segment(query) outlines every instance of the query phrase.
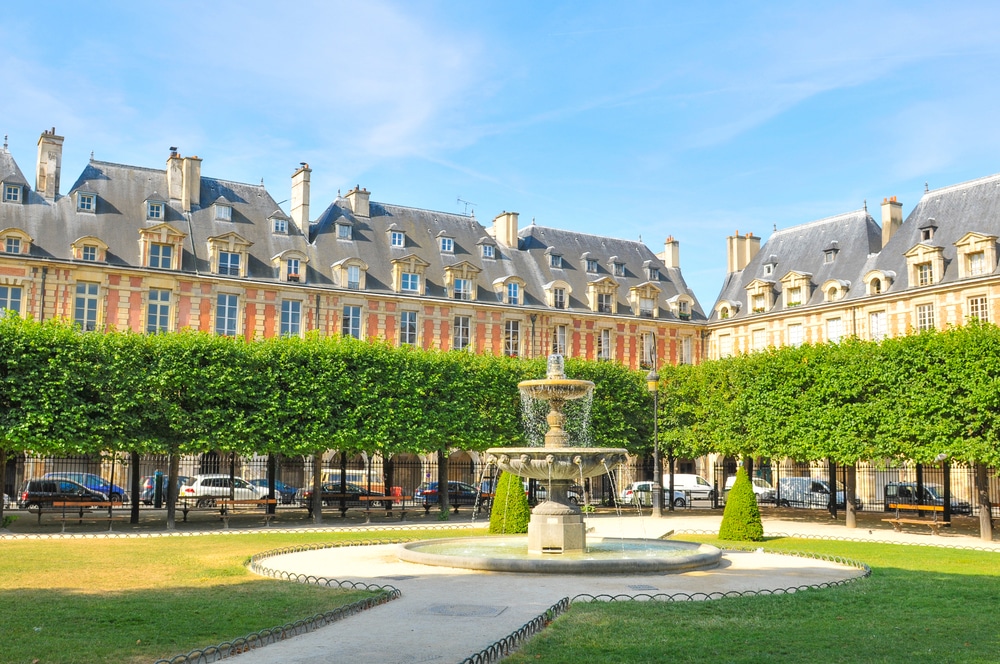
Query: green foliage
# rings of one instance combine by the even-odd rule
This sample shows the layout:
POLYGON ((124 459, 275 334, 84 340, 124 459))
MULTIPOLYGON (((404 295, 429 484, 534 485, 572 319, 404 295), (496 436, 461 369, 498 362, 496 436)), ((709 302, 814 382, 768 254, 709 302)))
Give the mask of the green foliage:
POLYGON ((763 529, 760 512, 751 482, 744 468, 739 467, 734 484, 728 494, 719 533, 719 539, 730 541, 763 541, 763 529))
POLYGON ((501 472, 497 484, 491 511, 489 533, 504 534, 527 533, 528 523, 530 519, 530 508, 521 478, 515 475, 505 472, 501 472))

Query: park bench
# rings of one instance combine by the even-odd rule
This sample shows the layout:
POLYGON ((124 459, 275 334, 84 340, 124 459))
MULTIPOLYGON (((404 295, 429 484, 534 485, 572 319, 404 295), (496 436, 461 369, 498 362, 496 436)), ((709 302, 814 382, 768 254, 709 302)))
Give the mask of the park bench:
MULTIPOLYGON (((51 503, 56 520, 61 521, 64 533, 67 521, 76 521, 81 525, 85 522, 108 522, 109 532, 113 526, 113 522, 130 518, 130 514, 114 514, 113 509, 115 503, 103 501, 55 501, 51 503)), ((43 508, 39 507, 39 523, 43 508)))
POLYGON ((269 507, 277 504, 277 499, 270 498, 254 499, 238 499, 218 498, 214 501, 220 512, 219 518, 223 521, 224 527, 229 529, 229 518, 243 516, 256 516, 264 518, 265 526, 269 526, 274 516, 269 507))
POLYGON ((882 521, 891 523, 896 532, 902 532, 902 525, 906 524, 928 526, 931 530, 933 535, 938 535, 940 527, 948 527, 952 524, 938 519, 938 514, 944 512, 944 507, 941 505, 923 505, 907 503, 890 503, 888 507, 896 511, 895 518, 882 519, 882 521), (933 519, 917 518, 900 518, 900 510, 905 511, 916 511, 919 513, 929 512, 933 515, 933 519))

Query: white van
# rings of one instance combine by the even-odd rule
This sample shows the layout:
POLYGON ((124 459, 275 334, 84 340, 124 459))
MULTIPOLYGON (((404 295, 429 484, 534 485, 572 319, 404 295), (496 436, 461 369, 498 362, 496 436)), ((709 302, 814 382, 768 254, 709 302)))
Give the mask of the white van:
MULTIPOLYGON (((711 500, 715 495, 715 491, 712 485, 704 478, 698 475, 692 474, 674 474, 674 490, 682 492, 694 499, 707 499, 711 500)), ((663 485, 665 489, 669 490, 670 475, 666 472, 663 479, 663 485)))

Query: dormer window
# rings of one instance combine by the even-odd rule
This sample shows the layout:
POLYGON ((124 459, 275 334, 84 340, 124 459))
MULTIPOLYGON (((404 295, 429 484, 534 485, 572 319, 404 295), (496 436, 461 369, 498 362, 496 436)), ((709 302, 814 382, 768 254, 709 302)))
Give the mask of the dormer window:
POLYGON ((4 183, 3 188, 3 202, 17 203, 21 201, 22 190, 21 185, 15 184, 4 183))
POLYGON ((482 254, 483 258, 494 259, 495 257, 495 247, 490 244, 483 244, 482 247, 482 254))
POLYGON ((150 245, 148 259, 148 267, 166 269, 172 269, 173 246, 169 244, 151 243, 150 245))
POLYGON ((445 266, 444 271, 444 282, 446 293, 450 293, 452 298, 458 300, 473 300, 477 289, 476 280, 481 270, 468 261, 462 261, 456 264, 445 266))
POLYGON ((507 283, 506 294, 506 303, 512 305, 516 305, 520 304, 520 285, 515 282, 507 283))
POLYGON ((347 223, 339 223, 339 221, 336 225, 337 235, 338 240, 352 240, 353 236, 353 229, 351 224, 347 223))
POLYGON ((764 273, 765 275, 769 275, 773 274, 774 268, 774 264, 768 263, 763 266, 764 268, 764 273))
POLYGON ((870 294, 880 294, 882 291, 882 283, 880 279, 876 277, 871 280, 869 284, 870 294))
POLYGON ((833 263, 836 257, 836 250, 828 250, 824 252, 824 263, 828 264, 833 263))
POLYGON ((216 221, 233 221, 233 206, 229 205, 223 205, 220 203, 215 203, 215 217, 216 221))
POLYGON ((596 259, 592 259, 588 258, 585 262, 586 271, 589 273, 598 273, 598 262, 596 259))
POLYGON ((415 273, 403 272, 401 276, 401 291, 405 292, 420 293, 420 275, 415 273))
POLYGON ((454 242, 453 238, 449 237, 440 237, 439 240, 440 251, 446 253, 454 253, 454 242))
POLYGON ((347 278, 347 288, 353 290, 359 290, 360 288, 361 270, 359 265, 348 265, 346 270, 347 278))
POLYGON ((566 289, 562 288, 555 288, 553 291, 553 304, 554 308, 559 309, 566 309, 566 289))
POLYGON ((936 225, 932 222, 936 221, 932 218, 927 221, 929 222, 927 225, 920 227, 920 238, 922 242, 926 242, 932 240, 934 236, 936 229, 936 225))
POLYGON ((5 253, 12 254, 21 254, 21 242, 19 238, 13 237, 7 237, 5 240, 4 249, 5 253))
POLYGON ((70 245, 71 255, 72 259, 90 262, 95 262, 104 261, 107 248, 107 244, 95 236, 85 236, 78 239, 70 245))
POLYGON ((401 248, 405 247, 405 233, 398 231, 390 231, 390 246, 392 247, 401 248))
POLYGON ((240 254, 228 251, 220 251, 218 257, 218 274, 229 276, 240 276, 240 254))
POLYGON ((647 279, 651 281, 658 281, 660 278, 660 273, 658 268, 653 267, 649 267, 647 270, 647 279))
POLYGON ((94 213, 96 209, 96 194, 92 193, 87 193, 79 192, 77 198, 77 212, 94 213))
POLYGON ((164 204, 161 202, 154 202, 151 201, 147 202, 146 215, 147 219, 158 221, 164 217, 164 204))
POLYGON ((288 228, 288 220, 283 217, 274 217, 272 220, 272 232, 279 234, 287 234, 288 228))
POLYGON ((619 277, 625 277, 625 264, 621 262, 612 262, 614 276, 619 277))
POLYGON ((300 282, 300 260, 296 258, 288 258, 285 263, 287 281, 292 282, 300 282))
POLYGON ((571 287, 566 281, 559 279, 543 285, 546 296, 546 304, 555 309, 566 310, 568 307, 569 296, 572 291, 571 287))
POLYGON ((365 287, 365 279, 368 266, 362 261, 355 257, 344 259, 333 264, 332 266, 334 282, 342 288, 346 288, 352 290, 363 290, 365 287))
POLYGON ((844 299, 850 289, 851 283, 848 281, 836 279, 838 280, 829 280, 822 285, 822 291, 827 302, 834 302, 844 299))
POLYGON ((561 269, 563 267, 562 256, 563 255, 553 252, 550 247, 546 252, 549 257, 549 264, 551 268, 561 269))
POLYGON ((84 245, 81 250, 81 256, 82 260, 89 262, 97 262, 98 248, 96 245, 84 245))
POLYGON ((454 299, 459 300, 471 300, 472 288, 472 281, 468 279, 456 278, 453 286, 454 290, 453 295, 454 299))

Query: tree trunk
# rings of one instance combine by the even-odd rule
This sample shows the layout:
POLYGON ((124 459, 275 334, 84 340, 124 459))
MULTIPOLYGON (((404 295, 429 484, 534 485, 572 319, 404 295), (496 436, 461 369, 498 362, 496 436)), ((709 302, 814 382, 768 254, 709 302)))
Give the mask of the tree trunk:
POLYGON ((447 520, 450 507, 449 484, 449 455, 443 450, 439 450, 437 454, 438 456, 438 496, 439 508, 442 520, 447 520))
POLYGON ((978 462, 975 466, 975 479, 979 509, 980 531, 980 539, 989 542, 993 541, 992 508, 989 496, 989 492, 988 475, 986 466, 978 462))
POLYGON ((179 455, 173 452, 168 455, 167 500, 167 530, 174 530, 176 526, 175 518, 178 493, 179 488, 177 479, 179 475, 179 455))
POLYGON ((855 498, 856 493, 857 471, 856 463, 846 467, 845 496, 845 505, 846 513, 845 524, 847 528, 857 528, 857 516, 855 498))
POLYGON ((836 465, 832 459, 828 459, 828 484, 830 489, 830 493, 828 507, 829 512, 832 519, 837 519, 837 488, 836 465))
MULTIPOLYGON (((6 488, 6 448, 0 447, 0 494, 5 493, 4 489, 6 488)), ((4 512, 4 504, 2 499, 0 499, 0 524, 3 524, 4 512)), ((15 505, 18 498, 16 495, 12 495, 17 491, 18 487, 13 487, 11 497, 15 505)))
POLYGON ((140 456, 138 452, 131 452, 130 459, 131 474, 129 490, 131 495, 130 516, 130 524, 139 524, 140 484, 140 456))
POLYGON ((313 457, 313 477, 312 481, 313 493, 311 500, 312 504, 312 511, 313 523, 319 526, 323 521, 323 452, 317 452, 313 457))

